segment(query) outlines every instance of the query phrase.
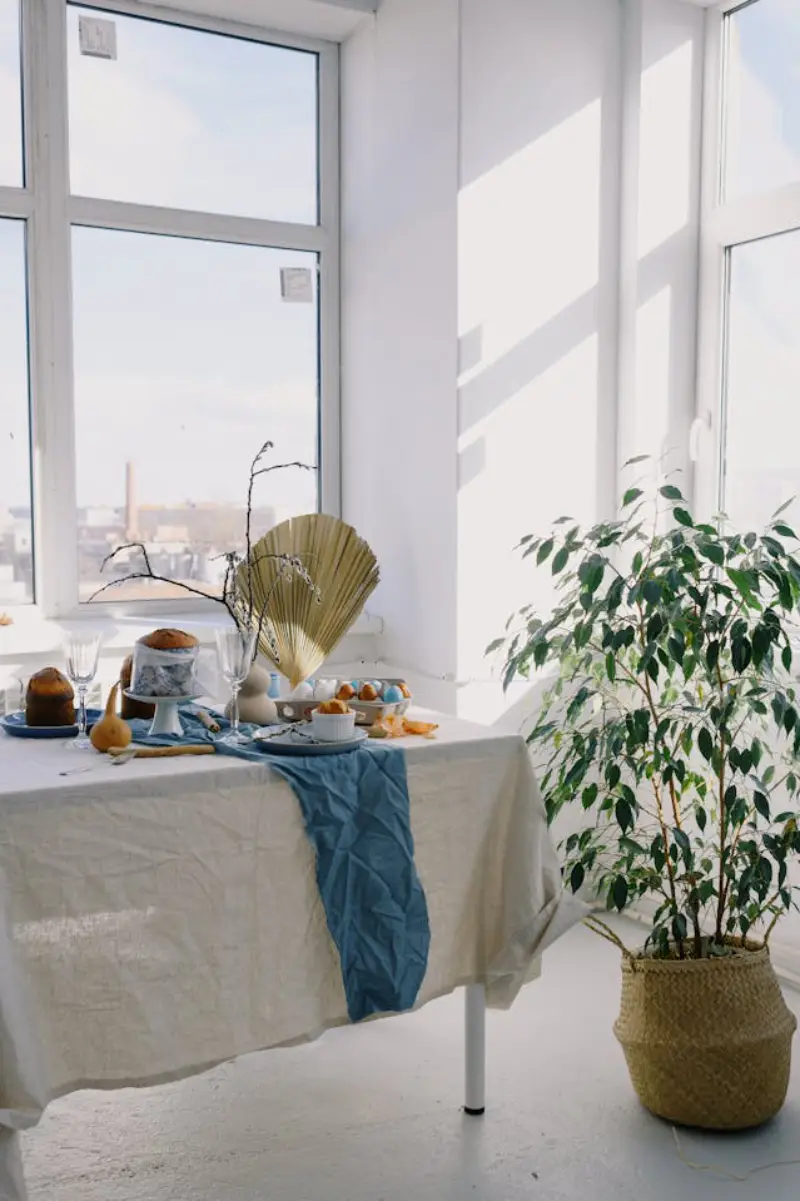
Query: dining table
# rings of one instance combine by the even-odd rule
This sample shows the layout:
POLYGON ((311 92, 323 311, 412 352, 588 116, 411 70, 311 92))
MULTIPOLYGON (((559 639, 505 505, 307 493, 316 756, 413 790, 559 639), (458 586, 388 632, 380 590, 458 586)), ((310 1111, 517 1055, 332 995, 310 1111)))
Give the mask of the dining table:
MULTIPOLYGON (((150 1086, 187 1077, 245 1054, 309 1041, 349 1021, 340 964, 317 886, 314 854, 291 786, 273 770, 271 754, 256 763, 218 754, 131 760, 118 766, 106 755, 74 749, 67 739, 37 740, 0 735, 0 1201, 24 1201, 26 1196, 18 1133, 36 1124, 49 1102, 77 1090, 150 1086)), ((428 960, 415 1008, 462 987, 465 991, 465 1110, 476 1115, 484 1112, 485 1006, 508 1008, 526 983, 538 976, 543 950, 584 916, 584 906, 562 886, 562 876, 527 745, 519 736, 439 714, 435 736, 394 739, 405 756, 415 865, 426 897, 431 936, 428 960)))

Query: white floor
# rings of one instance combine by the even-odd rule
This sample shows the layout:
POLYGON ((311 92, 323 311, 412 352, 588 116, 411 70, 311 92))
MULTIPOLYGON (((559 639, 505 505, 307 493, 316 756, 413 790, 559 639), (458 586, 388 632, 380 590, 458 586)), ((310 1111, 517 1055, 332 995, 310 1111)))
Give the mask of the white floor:
MULTIPOLYGON (((462 1083, 462 996, 444 999, 411 1016, 333 1032, 312 1046, 249 1057, 189 1081, 152 1090, 77 1094, 52 1105, 38 1129, 25 1137, 24 1148, 31 1201, 515 1201, 713 1201, 734 1196, 738 1201, 795 1201, 800 1194, 800 1166, 774 1167, 738 1184, 689 1169, 678 1157, 671 1129, 643 1112, 631 1094, 621 1053, 610 1031, 618 1002, 618 962, 614 949, 580 928, 547 954, 543 979, 527 988, 510 1013, 489 1015, 489 1109, 484 1119, 466 1118, 460 1111, 462 1083)), ((696 1162, 718 1164, 740 1175, 763 1164, 800 1157, 800 1052, 788 1105, 778 1120, 757 1134, 735 1137, 682 1136, 685 1155, 696 1162)), ((800 1013, 800 996, 788 997, 800 1013)))

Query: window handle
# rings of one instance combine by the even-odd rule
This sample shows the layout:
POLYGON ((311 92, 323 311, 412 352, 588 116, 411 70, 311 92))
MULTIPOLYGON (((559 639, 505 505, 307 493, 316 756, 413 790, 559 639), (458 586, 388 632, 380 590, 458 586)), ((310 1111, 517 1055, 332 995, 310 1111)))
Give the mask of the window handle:
POLYGON ((712 416, 709 410, 704 410, 702 414, 698 415, 694 420, 691 426, 689 436, 689 458, 692 463, 697 463, 699 459, 701 436, 704 430, 710 432, 712 429, 712 416))

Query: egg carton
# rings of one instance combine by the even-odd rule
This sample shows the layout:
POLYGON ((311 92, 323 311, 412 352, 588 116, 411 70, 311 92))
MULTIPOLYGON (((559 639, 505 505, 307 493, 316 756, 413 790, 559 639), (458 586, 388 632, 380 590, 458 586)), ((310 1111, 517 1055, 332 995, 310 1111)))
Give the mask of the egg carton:
MULTIPOLYGON (((405 714, 412 702, 412 698, 405 698, 399 702, 387 703, 380 700, 372 701, 362 701, 355 697, 346 702, 356 714, 356 725, 368 726, 386 716, 405 714)), ((275 701, 280 721, 293 722, 310 719, 311 712, 321 704, 318 700, 298 700, 283 699, 275 701)), ((385 678, 382 683, 398 685, 404 681, 399 678, 385 678)), ((371 680, 352 680, 353 685, 358 683, 359 688, 371 680)))

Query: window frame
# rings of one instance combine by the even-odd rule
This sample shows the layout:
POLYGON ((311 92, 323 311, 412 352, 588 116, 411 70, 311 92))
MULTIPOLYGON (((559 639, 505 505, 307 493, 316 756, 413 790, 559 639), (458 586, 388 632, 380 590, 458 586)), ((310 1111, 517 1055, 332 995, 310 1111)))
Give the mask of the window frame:
POLYGON ((692 429, 689 452, 694 468, 694 504, 698 513, 709 518, 722 509, 725 480, 726 423, 729 309, 732 253, 738 246, 800 230, 800 182, 731 200, 724 199, 723 186, 725 139, 725 115, 728 18, 735 12, 763 0, 726 0, 705 13, 706 33, 703 110, 700 260, 698 318, 699 329, 696 414, 692 429))
POLYGON ((26 221, 31 462, 35 603, 2 607, 15 621, 118 618, 144 616, 210 613, 215 603, 192 598, 79 603, 72 315, 71 228, 77 225, 317 253, 318 257, 319 432, 318 449, 320 511, 341 515, 339 131, 339 46, 334 42, 286 34, 238 22, 133 0, 78 0, 81 7, 313 53, 318 56, 318 224, 310 225, 105 200, 70 194, 67 47, 67 0, 21 0, 24 187, 0 187, 0 217, 22 218, 26 221))

